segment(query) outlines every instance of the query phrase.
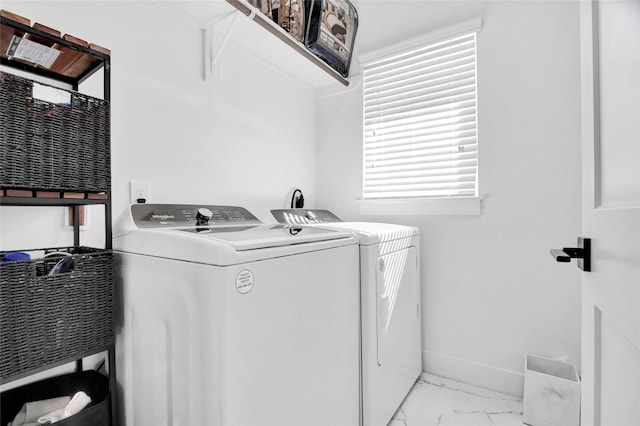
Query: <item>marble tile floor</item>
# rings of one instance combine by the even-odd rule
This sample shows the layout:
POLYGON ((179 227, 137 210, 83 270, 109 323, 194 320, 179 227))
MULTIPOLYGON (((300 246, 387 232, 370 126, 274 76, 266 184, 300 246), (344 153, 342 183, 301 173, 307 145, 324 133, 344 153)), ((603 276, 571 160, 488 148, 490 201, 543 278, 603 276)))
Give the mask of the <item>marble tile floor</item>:
POLYGON ((522 399, 425 373, 423 373, 415 384, 388 426, 522 426, 522 399))

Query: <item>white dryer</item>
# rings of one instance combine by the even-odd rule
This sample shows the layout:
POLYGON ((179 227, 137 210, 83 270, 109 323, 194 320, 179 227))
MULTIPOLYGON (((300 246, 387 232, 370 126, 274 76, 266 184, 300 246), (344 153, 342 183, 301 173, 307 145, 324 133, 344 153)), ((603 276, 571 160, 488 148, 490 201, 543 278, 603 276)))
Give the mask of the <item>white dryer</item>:
POLYGON ((328 210, 306 209, 281 209, 271 211, 278 222, 296 226, 305 225, 352 232, 358 237, 360 248, 360 258, 362 365, 362 425, 367 426, 383 426, 388 424, 422 371, 421 343, 419 242, 419 228, 384 223, 344 222, 328 210))
POLYGON ((264 224, 244 208, 225 206, 139 204, 130 206, 115 224, 113 241, 121 303, 117 339, 117 376, 124 405, 122 425, 237 426, 280 425, 356 426, 359 422, 359 329, 358 242, 349 232, 264 224))

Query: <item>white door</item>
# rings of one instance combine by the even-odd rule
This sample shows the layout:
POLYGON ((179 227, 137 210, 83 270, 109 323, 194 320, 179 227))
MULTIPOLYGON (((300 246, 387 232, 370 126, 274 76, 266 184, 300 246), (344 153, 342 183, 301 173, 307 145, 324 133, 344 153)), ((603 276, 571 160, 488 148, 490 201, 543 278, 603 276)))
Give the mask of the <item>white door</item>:
POLYGON ((581 1, 582 97, 583 236, 592 238, 592 272, 582 272, 582 425, 623 426, 640 425, 640 0, 594 1, 581 1))

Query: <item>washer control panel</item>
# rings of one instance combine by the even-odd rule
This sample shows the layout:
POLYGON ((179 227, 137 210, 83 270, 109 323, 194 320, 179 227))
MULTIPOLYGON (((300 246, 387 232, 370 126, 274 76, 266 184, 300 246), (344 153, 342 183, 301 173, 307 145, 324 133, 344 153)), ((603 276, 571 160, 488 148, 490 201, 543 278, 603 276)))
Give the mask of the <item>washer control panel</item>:
POLYGON ((236 225, 248 225, 259 224, 263 223, 247 210, 241 207, 233 206, 199 205, 153 204, 133 204, 131 207, 132 218, 136 226, 140 228, 187 227, 225 225, 223 226, 236 225))
POLYGON ((300 225, 309 224, 329 223, 342 222, 342 220, 328 210, 310 209, 299 208, 297 209, 281 209, 271 210, 272 214, 279 223, 286 224, 300 225))

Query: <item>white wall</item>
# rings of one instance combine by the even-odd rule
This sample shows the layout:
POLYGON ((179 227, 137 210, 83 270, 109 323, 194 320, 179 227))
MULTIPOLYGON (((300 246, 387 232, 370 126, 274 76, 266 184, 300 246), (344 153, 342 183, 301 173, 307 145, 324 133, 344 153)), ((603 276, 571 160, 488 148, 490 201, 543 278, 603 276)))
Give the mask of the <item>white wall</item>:
POLYGON ((580 273, 574 264, 556 264, 548 253, 550 248, 573 245, 580 230, 580 184, 579 139, 580 135, 578 2, 509 1, 485 2, 395 2, 392 11, 388 2, 360 2, 361 53, 471 18, 482 17, 484 25, 478 37, 479 189, 484 198, 481 216, 423 216, 407 212, 394 216, 359 216, 356 202, 361 196, 361 143, 362 137, 361 86, 318 100, 318 206, 330 209, 344 219, 394 222, 418 226, 421 232, 422 264, 423 366, 426 371, 515 394, 522 393, 523 355, 529 352, 579 363, 580 333, 580 273))
MULTIPOLYGON (((116 219, 129 203, 129 180, 141 181, 150 183, 150 203, 197 203, 242 205, 264 220, 272 220, 269 209, 287 207, 293 188, 302 188, 309 203, 315 199, 315 89, 292 79, 257 60, 238 47, 235 41, 243 35, 236 32, 221 54, 216 76, 202 77, 203 46, 200 21, 167 2, 134 1, 44 2, 7 0, 2 2, 2 8, 67 33, 111 49, 111 118, 113 214, 116 219)), ((52 230, 43 238, 41 227, 31 226, 34 221, 32 210, 21 208, 6 208, 0 217, 2 232, 0 249, 28 248, 24 241, 39 245, 51 237, 61 244, 72 242, 68 233, 58 237, 52 230), (21 227, 19 234, 10 231, 21 227)), ((101 92, 101 83, 92 81, 85 92, 101 92)), ((91 224, 100 227, 100 210, 91 224)), ((53 228, 59 231, 60 218, 56 218, 53 228)), ((43 216, 60 214, 49 209, 43 216)), ((226 13, 233 11, 227 6, 226 13)))

